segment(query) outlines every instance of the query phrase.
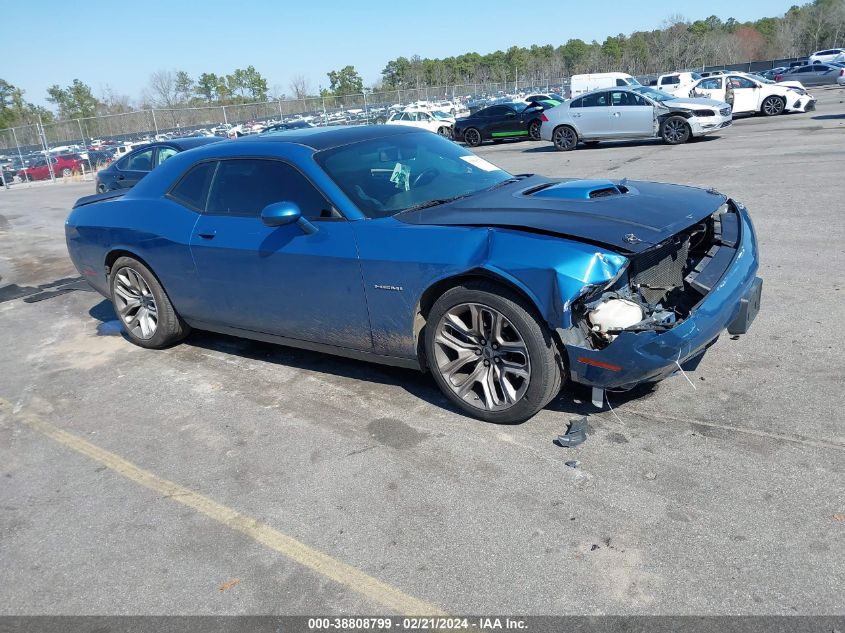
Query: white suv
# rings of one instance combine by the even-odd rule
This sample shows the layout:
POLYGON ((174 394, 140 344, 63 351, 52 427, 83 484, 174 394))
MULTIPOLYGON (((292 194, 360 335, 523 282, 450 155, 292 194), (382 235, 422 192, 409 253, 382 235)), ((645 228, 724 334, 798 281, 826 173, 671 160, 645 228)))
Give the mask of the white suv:
POLYGON ((825 63, 830 62, 841 62, 845 61, 845 49, 841 48, 834 49, 828 49, 815 52, 809 56, 809 63, 812 64, 816 62, 821 62, 825 63))

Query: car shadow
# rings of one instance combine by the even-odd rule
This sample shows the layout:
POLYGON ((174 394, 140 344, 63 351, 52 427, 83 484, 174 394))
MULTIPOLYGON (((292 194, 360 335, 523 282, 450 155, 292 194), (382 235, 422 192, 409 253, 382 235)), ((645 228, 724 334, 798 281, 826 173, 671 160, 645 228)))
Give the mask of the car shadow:
MULTIPOLYGON (((307 350, 205 331, 195 330, 180 344, 203 350, 217 352, 259 362, 263 362, 370 383, 399 387, 421 400, 457 415, 467 416, 444 397, 430 375, 420 371, 395 367, 307 350)), ((582 385, 568 383, 561 391, 544 409, 567 415, 589 415, 599 410, 591 404, 591 389, 582 385)), ((98 321, 97 334, 101 336, 122 336, 130 344, 110 301, 105 299, 89 309, 89 315, 98 321)), ((613 393, 608 398, 613 407, 637 399, 648 398, 656 387, 652 385, 644 385, 625 392, 613 393)), ((502 423, 502 426, 515 426, 520 424, 502 423)))
MULTIPOLYGON (((605 149, 629 147, 638 147, 661 146, 666 145, 661 139, 645 139, 643 140, 625 140, 601 141, 591 144, 580 143, 575 151, 579 152, 586 151, 593 151, 605 149)), ((524 149, 522 153, 552 153, 557 151, 551 143, 541 145, 524 149)), ((718 135, 711 134, 706 136, 692 138, 689 142, 695 144, 713 141, 721 137, 718 135)))
POLYGON ((834 120, 845 119, 845 114, 827 114, 825 115, 818 115, 811 117, 814 120, 834 120))

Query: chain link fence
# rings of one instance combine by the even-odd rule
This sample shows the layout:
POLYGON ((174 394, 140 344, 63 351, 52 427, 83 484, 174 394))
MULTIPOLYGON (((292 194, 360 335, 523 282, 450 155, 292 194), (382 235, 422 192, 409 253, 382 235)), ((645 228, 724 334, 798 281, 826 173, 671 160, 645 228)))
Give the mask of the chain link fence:
MULTIPOLYGON (((0 166, 6 165, 2 171, 2 185, 15 178, 16 174, 34 158, 42 158, 51 152, 70 151, 82 152, 82 177, 106 163, 98 155, 93 161, 84 148, 106 141, 117 143, 148 141, 167 134, 184 135, 203 129, 220 133, 229 127, 247 124, 267 124, 294 119, 305 119, 316 125, 362 124, 383 123, 391 112, 420 101, 440 103, 444 109, 456 114, 498 98, 535 92, 546 93, 553 92, 566 95, 570 79, 562 77, 535 76, 518 81, 474 83, 436 87, 425 87, 353 94, 340 97, 330 96, 225 105, 190 106, 168 109, 149 109, 41 124, 37 122, 27 125, 0 130, 0 166)), ((797 59, 793 58, 689 69, 700 71, 724 69, 754 72, 789 64, 797 59)), ((643 84, 657 75, 641 77, 643 84)), ((51 167, 50 179, 56 178, 51 167)))

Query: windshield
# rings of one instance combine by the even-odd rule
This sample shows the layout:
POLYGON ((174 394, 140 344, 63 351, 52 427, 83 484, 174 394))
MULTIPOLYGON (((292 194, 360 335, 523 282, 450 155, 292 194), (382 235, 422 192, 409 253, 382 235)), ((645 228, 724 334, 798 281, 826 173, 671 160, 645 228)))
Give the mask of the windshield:
POLYGON ((655 101, 660 102, 676 99, 677 97, 668 93, 649 87, 640 86, 632 89, 635 91, 646 96, 655 101))
POLYGON ((636 78, 632 77, 626 79, 627 83, 632 86, 639 86, 641 85, 636 78))
POLYGON ((437 119, 442 119, 451 118, 451 115, 445 112, 441 111, 434 111, 430 113, 437 119))
POLYGON ((391 216, 413 207, 432 204, 476 193, 512 178, 510 174, 441 136, 424 132, 372 139, 321 151, 315 154, 316 161, 328 175, 367 217, 375 218, 391 216))

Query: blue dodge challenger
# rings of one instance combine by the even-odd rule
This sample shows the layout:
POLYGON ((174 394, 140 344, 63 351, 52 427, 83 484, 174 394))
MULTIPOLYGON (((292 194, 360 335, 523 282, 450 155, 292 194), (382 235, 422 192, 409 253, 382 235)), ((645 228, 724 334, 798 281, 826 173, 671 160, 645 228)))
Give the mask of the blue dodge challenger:
POLYGON ((428 371, 451 402, 470 415, 492 422, 514 423, 531 417, 555 397, 566 380, 593 387, 593 401, 599 403, 604 389, 622 390, 667 377, 686 361, 699 358, 723 331, 744 334, 759 309, 762 281, 757 277, 758 255, 754 229, 745 207, 716 191, 649 182, 557 179, 509 173, 438 135, 400 126, 364 126, 328 129, 306 129, 203 146, 173 156, 130 190, 79 199, 65 224, 72 261, 95 289, 111 300, 130 340, 141 347, 161 348, 174 344, 196 328, 428 371))

